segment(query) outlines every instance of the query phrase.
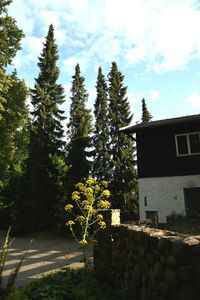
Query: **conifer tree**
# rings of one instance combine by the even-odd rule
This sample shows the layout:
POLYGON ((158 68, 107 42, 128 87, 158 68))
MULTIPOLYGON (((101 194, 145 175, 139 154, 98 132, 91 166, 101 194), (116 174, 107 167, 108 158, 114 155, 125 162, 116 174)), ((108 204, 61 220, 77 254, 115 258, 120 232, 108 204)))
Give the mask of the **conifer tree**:
POLYGON ((147 108, 146 103, 144 97, 142 100, 142 120, 143 124, 145 122, 149 122, 152 118, 152 117, 150 113, 147 108))
POLYGON ((96 87, 97 95, 94 107, 95 122, 94 129, 94 135, 92 141, 92 146, 94 147, 93 156, 93 176, 99 180, 103 179, 109 182, 110 178, 110 172, 109 166, 110 162, 109 147, 109 140, 108 117, 108 90, 106 80, 104 75, 103 75, 101 67, 99 67, 96 87))
MULTIPOLYGON (((40 71, 38 78, 36 80, 35 86, 32 91, 32 95, 31 102, 34 108, 32 113, 33 117, 33 122, 34 130, 35 128, 38 134, 41 129, 41 135, 43 135, 47 142, 44 146, 48 147, 48 151, 51 155, 55 154, 59 154, 65 143, 62 139, 64 131, 63 126, 61 122, 66 118, 63 115, 64 111, 59 109, 59 105, 64 104, 64 91, 63 87, 59 84, 57 82, 59 75, 59 70, 56 64, 58 60, 58 55, 57 46, 55 43, 54 34, 54 30, 53 25, 50 25, 49 29, 41 56, 38 64, 40 71)), ((44 141, 41 137, 40 135, 40 139, 44 141)))
POLYGON ((120 208, 123 210, 135 206, 136 188, 136 174, 134 158, 134 146, 132 138, 119 129, 129 125, 132 119, 132 116, 130 112, 130 106, 126 95, 127 89, 124 85, 124 77, 118 69, 116 62, 113 62, 112 65, 111 70, 108 76, 109 84, 109 120, 110 136, 111 140, 110 144, 111 154, 111 162, 110 167, 112 174, 110 186, 112 197, 112 204, 114 208, 120 208))
POLYGON ((75 68, 75 73, 72 77, 71 97, 70 116, 68 125, 67 136, 68 140, 67 149, 67 164, 69 168, 67 175, 67 183, 68 193, 70 194, 73 188, 74 184, 78 183, 82 179, 88 177, 90 169, 90 163, 88 157, 87 149, 90 145, 91 121, 91 115, 90 111, 86 107, 86 102, 88 99, 88 94, 85 87, 85 78, 81 74, 80 67, 78 63, 75 68))
POLYGON ((63 151, 64 143, 62 139, 64 131, 61 121, 65 119, 63 116, 63 111, 58 108, 64 101, 64 88, 57 82, 59 75, 59 70, 56 65, 58 58, 57 46, 54 37, 54 27, 50 25, 41 56, 38 64, 40 71, 35 83, 34 89, 32 89, 31 102, 33 106, 33 119, 30 137, 29 157, 27 163, 26 175, 24 179, 24 184, 25 192, 19 204, 18 217, 18 221, 23 229, 25 223, 28 230, 38 230, 55 226, 55 208, 59 200, 62 184, 60 175, 65 167, 61 161, 64 161, 63 151), (22 219, 20 214, 26 212, 26 217, 22 219))

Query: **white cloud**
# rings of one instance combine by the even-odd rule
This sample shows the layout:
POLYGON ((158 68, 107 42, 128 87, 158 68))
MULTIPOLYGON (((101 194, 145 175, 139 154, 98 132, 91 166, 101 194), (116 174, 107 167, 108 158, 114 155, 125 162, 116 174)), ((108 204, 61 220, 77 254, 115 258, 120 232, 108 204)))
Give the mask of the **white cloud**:
POLYGON ((200 94, 199 94, 195 92, 191 93, 191 94, 187 96, 186 101, 188 105, 189 103, 192 107, 196 108, 200 108, 200 94))
POLYGON ((141 62, 145 63, 147 68, 156 72, 168 71, 181 68, 194 58, 200 56, 200 37, 199 33, 200 23, 200 10, 197 9, 197 2, 194 0, 154 0, 125 0, 121 1, 111 0, 97 0, 93 1, 89 0, 43 0, 39 1, 25 0, 15 0, 10 6, 10 11, 18 21, 20 27, 24 29, 26 36, 25 40, 29 39, 33 36, 46 36, 49 24, 53 22, 57 43, 61 46, 65 47, 66 51, 65 64, 71 65, 72 57, 79 59, 80 63, 83 62, 85 70, 92 64, 106 64, 113 60, 121 60, 127 64, 135 64, 141 62))
MULTIPOLYGON (((27 36, 32 33, 34 29, 35 19, 33 16, 32 11, 29 7, 28 5, 28 1, 18 0, 17 1, 13 1, 11 5, 9 7, 9 13, 14 16, 14 17, 17 21, 19 28, 24 30, 23 31, 26 33, 26 37, 27 36)), ((41 2, 43 1, 38 1, 41 2)))
POLYGON ((82 53, 78 56, 72 56, 64 60, 63 59, 63 63, 62 70, 70 75, 73 75, 75 71, 75 66, 79 63, 81 67, 81 73, 82 71, 84 72, 87 67, 88 61, 88 55, 84 53, 82 53))
POLYGON ((34 62, 36 66, 38 56, 39 56, 42 51, 44 39, 43 37, 29 36, 27 38, 23 40, 22 45, 22 51, 18 52, 16 56, 13 61, 13 63, 14 67, 18 67, 22 65, 23 64, 28 65, 26 64, 31 64, 34 62))
POLYGON ((131 105, 133 105, 137 102, 140 101, 140 103, 142 99, 142 95, 139 93, 129 92, 128 90, 127 95, 128 99, 131 105))
POLYGON ((57 12, 55 12, 50 10, 42 10, 42 11, 38 13, 38 17, 40 18, 40 26, 44 26, 44 28, 48 28, 50 24, 53 24, 55 28, 59 27, 60 26, 60 22, 59 15, 55 13, 57 12))
POLYGON ((28 36, 24 41, 23 45, 24 49, 24 50, 26 53, 36 55, 40 53, 41 51, 42 53, 43 44, 45 40, 43 37, 32 36, 28 36))
POLYGON ((90 89, 88 94, 89 94, 87 106, 91 109, 93 110, 94 106, 94 103, 96 99, 96 89, 90 89))
POLYGON ((153 90, 149 90, 147 93, 147 99, 149 100, 153 100, 154 101, 159 99, 160 97, 160 92, 156 90, 152 89, 153 90))
POLYGON ((64 89, 65 93, 65 98, 69 101, 71 94, 71 83, 66 84, 62 85, 64 89))
POLYGON ((145 58, 146 54, 146 48, 143 46, 137 46, 137 47, 130 49, 127 50, 127 58, 128 62, 132 64, 137 63, 141 61, 145 58))
POLYGON ((129 104, 130 102, 130 113, 133 114, 133 118, 132 123, 139 122, 140 122, 141 118, 141 113, 142 103, 141 101, 143 97, 142 94, 138 93, 133 91, 133 92, 128 91, 127 93, 129 104))
POLYGON ((14 57, 14 58, 12 62, 13 67, 14 65, 14 68, 18 68, 21 64, 21 60, 19 56, 18 56, 14 57))

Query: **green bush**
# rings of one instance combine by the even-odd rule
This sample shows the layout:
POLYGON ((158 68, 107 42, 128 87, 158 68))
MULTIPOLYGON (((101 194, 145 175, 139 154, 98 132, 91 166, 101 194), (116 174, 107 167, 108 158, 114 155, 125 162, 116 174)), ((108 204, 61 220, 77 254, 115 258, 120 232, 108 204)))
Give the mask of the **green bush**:
POLYGON ((12 292, 6 299, 7 300, 70 300, 128 300, 133 299, 133 292, 128 291, 124 290, 118 290, 114 289, 110 286, 103 285, 95 279, 93 269, 86 267, 81 269, 71 270, 67 268, 64 270, 57 273, 46 276, 33 282, 29 284, 23 289, 17 289, 12 292))

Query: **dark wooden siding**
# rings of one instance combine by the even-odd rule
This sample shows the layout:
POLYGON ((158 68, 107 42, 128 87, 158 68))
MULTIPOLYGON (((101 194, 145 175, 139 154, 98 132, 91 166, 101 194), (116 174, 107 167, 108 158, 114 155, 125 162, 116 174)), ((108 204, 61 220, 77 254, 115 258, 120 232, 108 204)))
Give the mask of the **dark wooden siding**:
POLYGON ((159 177, 170 176, 189 175, 200 174, 200 155, 196 155, 177 157, 175 141, 175 136, 176 134, 193 132, 200 131, 200 126, 199 122, 194 124, 186 125, 180 125, 165 127, 149 128, 140 132, 136 133, 137 145, 137 149, 138 171, 139 178, 150 177, 159 177))

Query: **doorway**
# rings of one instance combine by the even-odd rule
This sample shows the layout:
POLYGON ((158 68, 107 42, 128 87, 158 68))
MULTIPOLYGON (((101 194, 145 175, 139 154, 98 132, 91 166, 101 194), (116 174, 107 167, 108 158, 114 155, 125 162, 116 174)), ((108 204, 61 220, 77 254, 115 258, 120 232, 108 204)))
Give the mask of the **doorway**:
POLYGON ((185 188, 184 191, 185 207, 186 213, 186 217, 189 218, 200 218, 200 188, 185 188))
POLYGON ((146 219, 150 219, 151 220, 153 225, 158 225, 158 211, 146 211, 146 219))

